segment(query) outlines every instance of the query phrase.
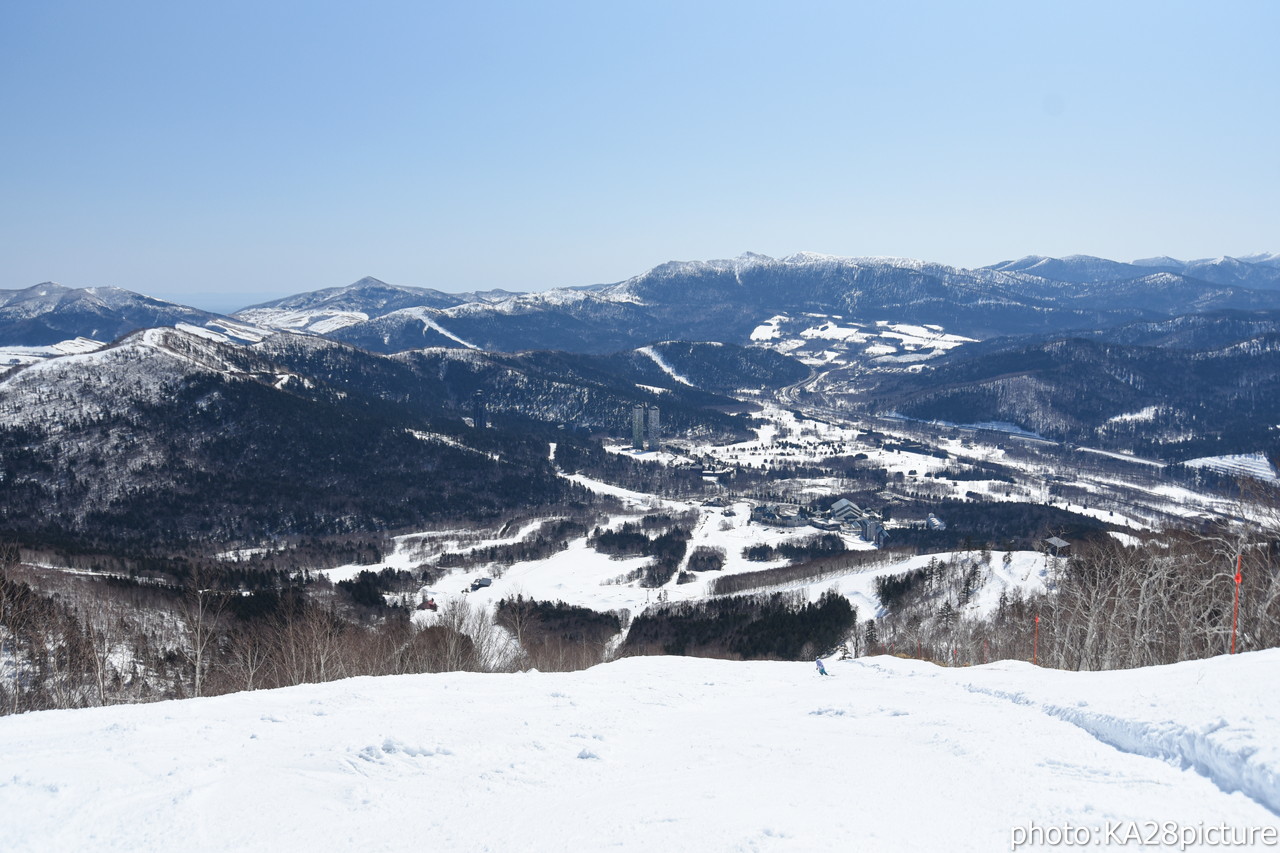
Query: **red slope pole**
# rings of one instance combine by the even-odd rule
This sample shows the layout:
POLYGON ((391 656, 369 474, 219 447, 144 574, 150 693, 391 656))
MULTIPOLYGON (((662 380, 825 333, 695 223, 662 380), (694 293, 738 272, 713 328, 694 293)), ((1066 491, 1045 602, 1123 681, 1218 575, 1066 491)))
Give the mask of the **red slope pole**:
POLYGON ((1240 587, 1242 580, 1242 554, 1238 554, 1237 571, 1234 577, 1235 589, 1230 654, 1235 655, 1238 617, 1238 608, 1240 592, 1240 587))

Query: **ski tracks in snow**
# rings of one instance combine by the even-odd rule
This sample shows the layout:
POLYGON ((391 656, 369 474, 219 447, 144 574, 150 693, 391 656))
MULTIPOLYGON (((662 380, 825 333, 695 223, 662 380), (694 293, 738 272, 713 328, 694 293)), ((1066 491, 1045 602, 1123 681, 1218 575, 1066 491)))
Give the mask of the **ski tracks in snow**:
POLYGON ((1025 694, 971 684, 964 685, 971 692, 991 696, 1029 707, 1078 727, 1102 743, 1123 752, 1163 761, 1201 774, 1226 794, 1240 792, 1280 816, 1280 774, 1275 767, 1257 759, 1259 750, 1254 731, 1234 727, 1222 716, 1197 728, 1171 721, 1138 720, 1092 710, 1083 702, 1075 707, 1036 701, 1025 694))
MULTIPOLYGON (((1280 815, 1280 744, 1275 736, 1280 727, 1269 709, 1255 707, 1246 701, 1234 702, 1240 682, 1274 673, 1264 656, 1251 656, 1249 660, 1231 661, 1241 667, 1229 678, 1222 677, 1223 667, 1199 669, 1212 661, 1195 661, 1179 665, 1180 684, 1155 686, 1152 674, 1163 668, 1098 672, 1072 672, 1033 668, 1024 661, 1004 661, 982 667, 952 669, 919 663, 909 675, 953 682, 964 691, 1017 705, 1079 729, 1103 745, 1122 753, 1150 759, 1199 775, 1226 794, 1242 794, 1275 815, 1280 815), (1041 675, 1034 689, 1019 688, 1018 676, 1028 669, 1041 675), (1168 712, 1175 707, 1181 712, 1175 721, 1168 712)), ((891 676, 903 673, 868 659, 862 665, 891 676)))

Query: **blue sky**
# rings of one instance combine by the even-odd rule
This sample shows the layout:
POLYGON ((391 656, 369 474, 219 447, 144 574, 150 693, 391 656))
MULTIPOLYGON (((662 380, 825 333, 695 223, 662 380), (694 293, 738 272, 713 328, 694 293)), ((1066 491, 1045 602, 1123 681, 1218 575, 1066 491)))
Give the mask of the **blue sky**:
POLYGON ((500 287, 522 291, 620 280, 667 260, 816 251, 842 255, 900 255, 973 267, 1027 254, 1198 257, 1280 250, 1280 50, 1280 2, 1128 3, 376 2, 42 2, 0 4, 0 289, 54 280, 69 286, 114 285, 219 311, 373 275, 389 282, 455 291, 500 287))

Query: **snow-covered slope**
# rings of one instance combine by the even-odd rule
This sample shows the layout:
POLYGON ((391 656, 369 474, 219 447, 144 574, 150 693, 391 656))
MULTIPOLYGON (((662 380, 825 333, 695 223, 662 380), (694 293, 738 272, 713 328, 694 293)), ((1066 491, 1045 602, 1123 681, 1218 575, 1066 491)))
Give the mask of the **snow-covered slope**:
POLYGON ((959 670, 887 657, 827 662, 832 678, 817 677, 812 664, 636 657, 569 674, 449 674, 370 678, 181 702, 37 713, 0 719, 0 808, 8 851, 366 850, 985 851, 1013 849, 1019 835, 1069 824, 1091 834, 1084 846, 1101 846, 1111 832, 1149 831, 1154 822, 1203 842, 1207 826, 1240 833, 1275 827, 1280 810, 1280 714, 1273 700, 1280 650, 1144 670, 1104 673, 1048 672, 1017 661, 959 670))
POLYGON ((1266 482, 1276 483, 1280 482, 1280 477, 1275 467, 1263 452, 1252 454, 1240 454, 1212 457, 1205 457, 1188 460, 1184 464, 1190 467, 1203 468, 1236 477, 1247 477, 1266 482))

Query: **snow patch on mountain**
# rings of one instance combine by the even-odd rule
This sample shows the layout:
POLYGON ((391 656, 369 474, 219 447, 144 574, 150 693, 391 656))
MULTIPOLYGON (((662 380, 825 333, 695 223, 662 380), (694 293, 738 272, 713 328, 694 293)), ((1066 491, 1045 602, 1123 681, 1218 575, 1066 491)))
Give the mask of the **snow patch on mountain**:
POLYGON ((477 345, 458 336, 440 324, 435 318, 438 312, 428 308, 409 308, 393 313, 400 316, 412 317, 420 321, 425 328, 436 332, 445 337, 458 343, 468 349, 481 349, 477 345))
POLYGON ((1150 422, 1154 420, 1161 408, 1153 405, 1134 412, 1119 414, 1107 419, 1106 423, 1125 423, 1150 422))
POLYGON ((686 377, 676 371, 674 367, 659 353, 652 346, 648 346, 635 350, 639 353, 649 358, 665 373, 678 382, 692 387, 696 387, 694 383, 686 377))
POLYGON ((1280 474, 1265 454, 1260 452, 1249 454, 1238 454, 1195 458, 1182 463, 1190 467, 1201 468, 1236 477, 1245 477, 1271 483, 1280 483, 1280 474))
POLYGON ((489 452, 481 451, 471 447, 452 437, 441 434, 409 429, 405 431, 422 441, 441 444, 489 458, 495 461, 500 461, 499 455, 489 452))
POLYGON ((778 339, 781 335, 779 324, 788 319, 785 315, 776 315, 757 326, 750 334, 750 340, 755 341, 769 341, 778 339))

